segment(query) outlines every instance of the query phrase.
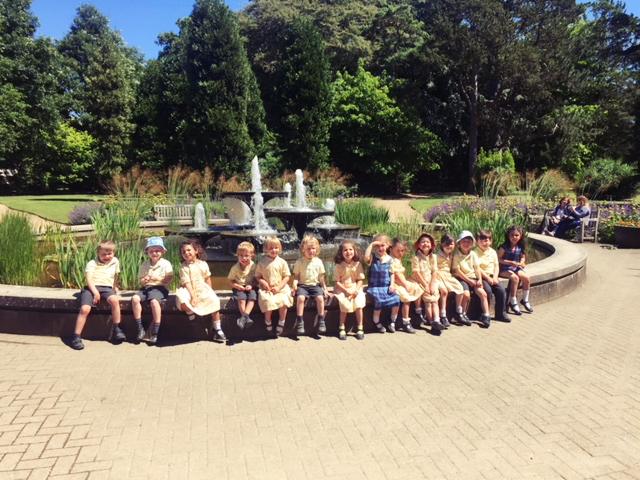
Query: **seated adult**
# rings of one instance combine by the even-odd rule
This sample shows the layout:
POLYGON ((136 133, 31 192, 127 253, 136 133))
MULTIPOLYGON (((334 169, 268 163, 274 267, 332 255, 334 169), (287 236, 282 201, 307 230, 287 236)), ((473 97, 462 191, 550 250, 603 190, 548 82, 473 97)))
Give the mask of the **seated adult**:
POLYGON ((542 233, 546 235, 553 235, 555 230, 560 222, 568 215, 568 211, 571 202, 569 198, 565 196, 561 198, 558 204, 551 213, 550 215, 545 215, 543 222, 542 229, 542 233))
POLYGON ((579 227, 585 218, 589 217, 591 212, 587 198, 582 195, 576 198, 578 204, 575 208, 571 206, 567 208, 567 214, 565 218, 560 221, 554 233, 556 237, 565 238, 567 233, 579 227))

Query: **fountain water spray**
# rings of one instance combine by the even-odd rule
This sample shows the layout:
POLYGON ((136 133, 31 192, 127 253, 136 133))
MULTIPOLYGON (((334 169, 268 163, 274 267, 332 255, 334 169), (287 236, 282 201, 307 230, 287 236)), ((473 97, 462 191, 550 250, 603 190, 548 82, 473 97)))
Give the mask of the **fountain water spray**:
POLYGON ((284 200, 284 208, 291 208, 291 193, 292 191, 291 184, 287 182, 284 185, 283 190, 287 193, 287 197, 284 200))
POLYGON ((258 157, 256 156, 252 159, 251 172, 251 179, 252 189, 254 192, 252 200, 252 206, 254 215, 253 218, 254 227, 255 231, 264 232, 273 232, 274 230, 268 223, 264 211, 264 202, 262 194, 261 176, 259 168, 259 164, 258 157))
POLYGON ((208 224, 204 207, 202 203, 198 202, 194 209, 194 225, 192 230, 196 230, 203 231, 208 229, 208 224))
POLYGON ((296 189, 295 202, 295 207, 298 209, 308 209, 306 198, 306 190, 303 181, 303 174, 302 170, 298 169, 295 172, 295 185, 296 189))
POLYGON ((254 192, 261 192, 262 190, 261 179, 261 175, 259 167, 259 160, 257 156, 254 156, 251 163, 251 190, 254 192))

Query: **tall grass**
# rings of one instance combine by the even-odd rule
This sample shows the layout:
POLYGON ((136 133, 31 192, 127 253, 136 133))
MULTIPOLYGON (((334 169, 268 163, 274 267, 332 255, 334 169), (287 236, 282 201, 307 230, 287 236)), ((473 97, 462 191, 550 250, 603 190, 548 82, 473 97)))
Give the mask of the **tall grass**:
POLYGON ((444 225, 446 231, 456 236, 464 230, 470 230, 474 235, 481 229, 487 229, 492 232, 494 238, 502 238, 510 225, 518 225, 526 227, 527 223, 527 219, 526 212, 518 209, 502 210, 479 209, 473 208, 468 204, 450 213, 443 214, 436 217, 435 221, 444 225))
POLYGON ((375 206, 373 199, 367 198, 359 198, 339 201, 336 205, 335 214, 336 222, 344 224, 359 225, 365 231, 370 231, 373 225, 389 223, 389 213, 387 209, 375 206))
POLYGON ((558 170, 551 169, 537 176, 531 173, 527 174, 527 193, 532 199, 555 200, 573 189, 574 185, 564 173, 558 170))
POLYGON ((481 186, 482 196, 486 198, 490 198, 494 199, 502 195, 507 195, 512 193, 518 189, 520 181, 519 176, 514 172, 503 170, 494 170, 483 175, 481 181, 481 186))
POLYGON ((40 276, 42 271, 42 264, 36 239, 32 231, 31 226, 27 218, 19 214, 9 213, 0 220, 0 283, 19 285, 34 285, 40 276))

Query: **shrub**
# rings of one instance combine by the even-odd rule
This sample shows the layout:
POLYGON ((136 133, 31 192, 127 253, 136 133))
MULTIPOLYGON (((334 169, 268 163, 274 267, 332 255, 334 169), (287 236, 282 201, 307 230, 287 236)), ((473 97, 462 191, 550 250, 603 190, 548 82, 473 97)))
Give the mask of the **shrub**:
POLYGON ((102 204, 98 202, 86 202, 88 203, 83 203, 75 207, 69 214, 69 223, 73 225, 80 225, 87 224, 91 223, 91 219, 92 215, 102 208, 102 204))
POLYGON ((557 199, 573 188, 573 184, 565 174, 559 170, 553 169, 544 172, 540 175, 536 176, 532 171, 527 174, 527 192, 530 197, 535 199, 552 200, 557 199))
POLYGON ((595 160, 587 167, 578 173, 577 178, 577 182, 579 190, 582 194, 586 195, 592 199, 596 199, 602 194, 607 192, 616 187, 623 181, 635 175, 636 171, 635 167, 625 163, 618 159, 601 158, 595 160))
POLYGON ((19 214, 9 213, 0 220, 0 283, 19 285, 33 285, 41 275, 41 260, 39 259, 37 241, 32 231, 30 223, 26 217, 19 214))
POLYGON ((495 150, 486 152, 481 148, 477 157, 476 168, 479 174, 485 174, 491 172, 515 172, 515 163, 513 155, 510 150, 495 150))
POLYGON ((482 175, 481 190, 483 196, 487 198, 497 198, 498 196, 511 194, 517 190, 520 182, 520 178, 516 173, 505 170, 494 170, 482 175))

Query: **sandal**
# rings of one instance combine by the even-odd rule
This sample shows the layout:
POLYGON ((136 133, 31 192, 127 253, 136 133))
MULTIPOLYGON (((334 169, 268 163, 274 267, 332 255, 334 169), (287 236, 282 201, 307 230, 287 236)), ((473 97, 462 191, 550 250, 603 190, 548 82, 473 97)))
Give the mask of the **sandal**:
POLYGON ((509 311, 509 313, 512 313, 516 315, 522 315, 522 313, 517 303, 510 303, 507 308, 509 311))
POLYGON ((533 309, 529 301, 521 300, 521 304, 528 313, 533 313, 533 309))

